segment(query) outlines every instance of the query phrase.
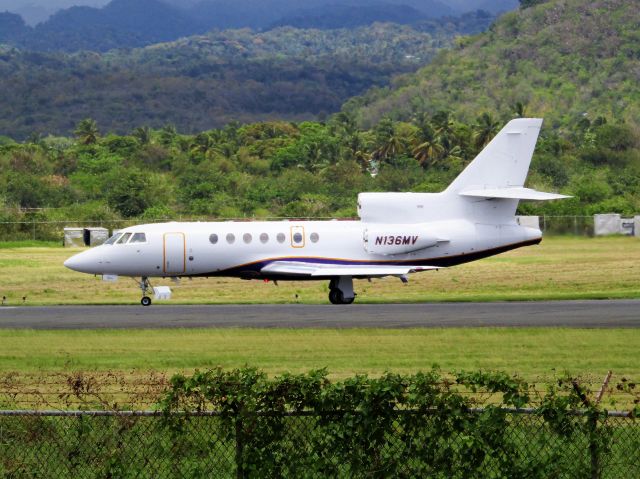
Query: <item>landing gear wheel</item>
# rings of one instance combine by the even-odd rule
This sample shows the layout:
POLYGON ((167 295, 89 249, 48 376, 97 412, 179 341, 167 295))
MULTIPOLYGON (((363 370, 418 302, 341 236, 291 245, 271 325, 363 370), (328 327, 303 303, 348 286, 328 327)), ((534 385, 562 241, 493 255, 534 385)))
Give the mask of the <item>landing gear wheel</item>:
POLYGON ((330 290, 329 295, 329 299, 332 304, 344 304, 342 305, 351 304, 354 302, 355 297, 349 298, 345 298, 344 295, 340 289, 335 288, 330 290))
POLYGON ((147 292, 151 287, 151 285, 148 279, 148 277, 142 277, 140 283, 139 281, 139 286, 141 290, 143 296, 140 302, 141 302, 142 306, 150 306, 152 302, 151 298, 147 296, 147 292))
POLYGON ((331 289, 329 293, 329 299, 332 304, 343 304, 344 300, 342 292, 338 289, 331 289))

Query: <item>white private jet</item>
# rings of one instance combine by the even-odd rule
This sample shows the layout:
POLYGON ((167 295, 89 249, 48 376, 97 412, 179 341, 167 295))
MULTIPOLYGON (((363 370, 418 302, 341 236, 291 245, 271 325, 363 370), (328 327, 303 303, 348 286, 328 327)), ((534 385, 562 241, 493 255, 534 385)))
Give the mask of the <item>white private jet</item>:
POLYGON ((451 266, 487 257, 520 247, 540 243, 542 234, 539 229, 518 225, 515 215, 519 200, 549 200, 567 198, 563 195, 536 191, 523 187, 542 123, 542 119, 516 119, 509 122, 444 192, 436 193, 361 193, 358 197, 359 221, 311 221, 201 222, 148 224, 126 228, 109 239, 105 244, 73 256, 64 263, 69 269, 110 278, 121 276, 140 277, 141 305, 151 305, 149 278, 213 277, 220 276, 267 280, 330 280, 329 301, 334 304, 351 304, 354 300, 353 278, 364 279, 395 276, 406 282, 406 274, 451 266))

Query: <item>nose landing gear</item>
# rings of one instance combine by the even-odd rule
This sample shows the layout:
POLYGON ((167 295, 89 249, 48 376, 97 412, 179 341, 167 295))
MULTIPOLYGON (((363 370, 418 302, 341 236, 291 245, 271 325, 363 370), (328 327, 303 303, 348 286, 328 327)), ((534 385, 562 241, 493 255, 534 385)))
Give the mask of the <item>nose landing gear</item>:
POLYGON ((147 296, 147 292, 151 287, 151 285, 148 279, 148 277, 142 277, 140 282, 139 283, 140 288, 143 296, 140 302, 142 306, 150 306, 152 303, 151 297, 147 296))
POLYGON ((340 276, 340 277, 332 279, 329 286, 329 301, 333 304, 353 304, 356 295, 353 290, 353 280, 351 276, 340 276))

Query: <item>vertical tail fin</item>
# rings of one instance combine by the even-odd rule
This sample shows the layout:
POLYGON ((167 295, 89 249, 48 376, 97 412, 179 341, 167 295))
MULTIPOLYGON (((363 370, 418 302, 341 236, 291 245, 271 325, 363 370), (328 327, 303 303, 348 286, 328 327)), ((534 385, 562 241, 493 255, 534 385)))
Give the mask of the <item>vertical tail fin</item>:
POLYGON ((531 119, 524 118, 511 120, 493 139, 451 184, 446 192, 459 193, 465 190, 490 189, 517 187, 522 187, 525 181, 542 123, 542 119, 531 119))

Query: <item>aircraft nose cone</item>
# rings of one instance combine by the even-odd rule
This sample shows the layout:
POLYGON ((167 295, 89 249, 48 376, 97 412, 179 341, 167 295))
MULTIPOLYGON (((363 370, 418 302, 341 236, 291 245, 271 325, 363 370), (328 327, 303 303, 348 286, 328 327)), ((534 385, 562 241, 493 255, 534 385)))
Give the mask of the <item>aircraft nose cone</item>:
POLYGON ((97 269, 97 265, 94 260, 93 262, 91 257, 94 256, 88 251, 73 256, 64 262, 64 266, 70 269, 78 272, 89 273, 94 273, 93 269, 97 269))

